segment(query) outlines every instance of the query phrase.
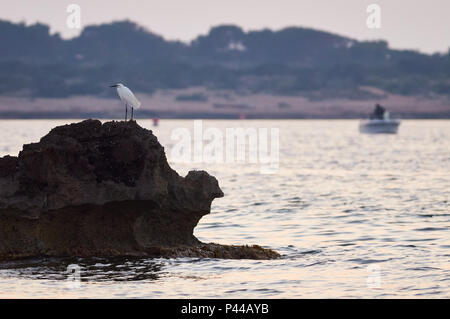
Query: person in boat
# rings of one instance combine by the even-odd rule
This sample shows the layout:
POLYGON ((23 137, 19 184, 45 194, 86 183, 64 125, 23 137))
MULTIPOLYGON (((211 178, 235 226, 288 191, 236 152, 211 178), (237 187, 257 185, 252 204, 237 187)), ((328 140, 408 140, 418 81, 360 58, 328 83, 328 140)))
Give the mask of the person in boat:
POLYGON ((385 108, 378 104, 376 104, 375 108, 372 114, 371 113, 370 119, 376 119, 383 120, 385 118, 385 114, 386 110, 385 108))

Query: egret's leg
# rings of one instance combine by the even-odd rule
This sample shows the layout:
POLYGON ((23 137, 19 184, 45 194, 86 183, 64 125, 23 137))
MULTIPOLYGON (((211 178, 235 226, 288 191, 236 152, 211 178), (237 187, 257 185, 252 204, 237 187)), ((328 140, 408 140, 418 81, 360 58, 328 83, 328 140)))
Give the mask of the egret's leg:
POLYGON ((126 109, 125 118, 125 122, 127 119, 127 103, 126 105, 126 109))
POLYGON ((134 108, 132 106, 131 119, 132 121, 133 119, 134 108))

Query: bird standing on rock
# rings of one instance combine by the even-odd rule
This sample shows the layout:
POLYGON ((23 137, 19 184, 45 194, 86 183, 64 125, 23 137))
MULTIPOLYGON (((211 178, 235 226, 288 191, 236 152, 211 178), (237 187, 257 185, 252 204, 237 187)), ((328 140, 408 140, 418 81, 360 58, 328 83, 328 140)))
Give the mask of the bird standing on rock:
POLYGON ((127 119, 128 106, 132 107, 131 108, 131 120, 133 120, 133 117, 134 109, 138 109, 140 107, 141 103, 134 95, 130 89, 122 84, 123 83, 120 83, 112 85, 109 87, 115 87, 120 98, 123 103, 125 103, 126 108, 125 117, 125 122, 127 119))

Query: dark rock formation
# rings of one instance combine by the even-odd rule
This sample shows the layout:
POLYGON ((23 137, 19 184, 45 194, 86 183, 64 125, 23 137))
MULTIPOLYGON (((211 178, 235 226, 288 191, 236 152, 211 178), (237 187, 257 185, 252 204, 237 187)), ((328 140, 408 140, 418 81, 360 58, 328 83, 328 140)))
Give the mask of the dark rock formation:
POLYGON ((102 124, 97 120, 88 120, 55 128, 38 143, 25 145, 18 157, 7 156, 0 159, 0 260, 36 256, 100 256, 201 257, 265 259, 279 257, 276 252, 256 246, 228 246, 201 243, 193 234, 193 230, 202 216, 209 213, 212 200, 223 196, 217 180, 204 171, 191 171, 184 179, 169 167, 163 148, 151 131, 142 128, 133 121, 125 122, 109 122, 102 124))

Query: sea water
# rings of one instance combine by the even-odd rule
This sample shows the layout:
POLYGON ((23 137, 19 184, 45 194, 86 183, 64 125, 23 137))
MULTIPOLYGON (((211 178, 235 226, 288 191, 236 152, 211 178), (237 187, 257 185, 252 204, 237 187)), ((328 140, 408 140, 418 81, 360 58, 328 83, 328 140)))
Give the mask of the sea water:
MULTIPOLYGON (((358 132, 358 121, 350 120, 203 120, 203 128, 217 128, 222 131, 234 127, 279 129, 279 169, 271 174, 262 174, 258 163, 216 163, 180 162, 169 157, 177 142, 172 133, 178 128, 186 128, 193 132, 193 120, 161 120, 158 127, 152 127, 152 120, 138 120, 139 125, 153 130, 165 149, 172 167, 183 177, 190 169, 202 169, 217 177, 226 197, 213 200, 211 214, 203 217, 194 232, 201 241, 228 244, 258 244, 278 251, 283 257, 276 260, 228 260, 197 258, 159 259, 44 258, 0 263, 0 297, 63 298, 69 297, 156 298, 221 298, 370 297, 450 297, 450 120, 404 120, 397 135, 363 135, 358 132), (76 265, 79 282, 75 286, 68 265, 76 265)), ((76 120, 0 120, 0 155, 17 155, 24 143, 36 142, 54 126, 69 123, 76 120)))

